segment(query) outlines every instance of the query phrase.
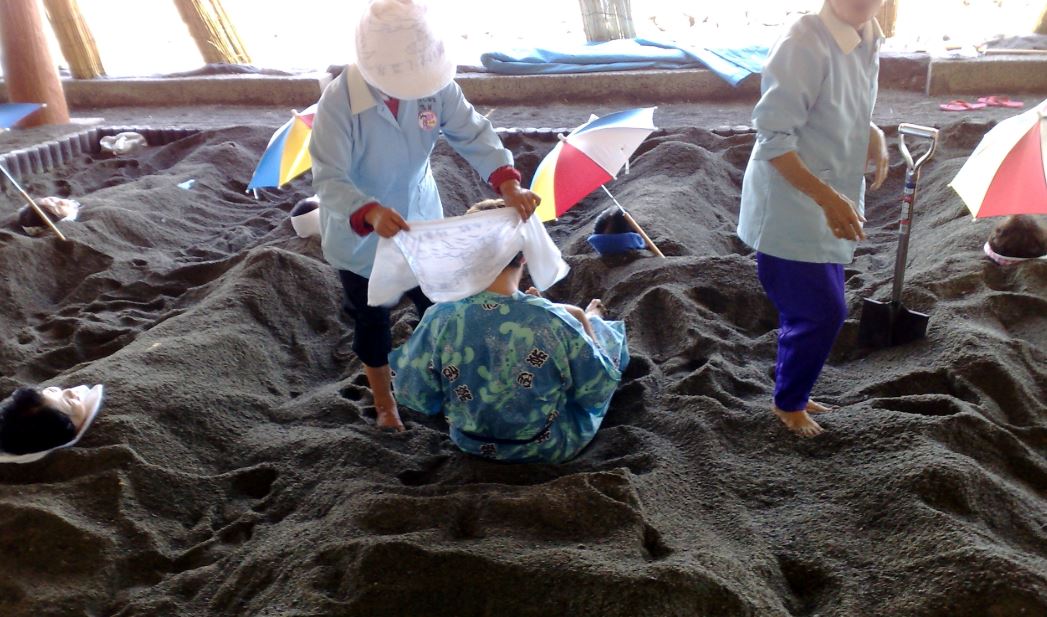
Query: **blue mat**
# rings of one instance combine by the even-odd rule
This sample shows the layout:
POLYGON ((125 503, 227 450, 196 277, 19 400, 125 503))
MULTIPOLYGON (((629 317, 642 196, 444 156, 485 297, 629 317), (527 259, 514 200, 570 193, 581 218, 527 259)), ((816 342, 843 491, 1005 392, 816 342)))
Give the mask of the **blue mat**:
POLYGON ((644 39, 625 39, 599 43, 571 45, 555 48, 517 48, 502 52, 488 52, 481 56, 482 65, 493 73, 518 75, 580 73, 650 69, 708 68, 733 86, 752 74, 760 72, 769 52, 769 47, 761 45, 735 48, 708 48, 644 39))
POLYGON ((0 105, 0 128, 9 128, 15 125, 22 119, 43 106, 38 103, 6 103, 0 105))

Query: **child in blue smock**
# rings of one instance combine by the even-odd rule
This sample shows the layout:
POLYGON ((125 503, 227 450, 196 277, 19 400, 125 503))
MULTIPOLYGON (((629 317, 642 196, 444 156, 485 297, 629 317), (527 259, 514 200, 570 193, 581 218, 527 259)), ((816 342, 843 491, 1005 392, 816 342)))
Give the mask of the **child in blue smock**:
MULTIPOLYGON (((511 152, 504 148, 489 121, 474 110, 453 80, 457 68, 445 52, 444 43, 429 24, 426 4, 412 0, 373 0, 365 10, 356 31, 357 62, 349 67, 325 89, 317 108, 310 145, 314 187, 319 197, 322 247, 326 260, 337 269, 345 294, 344 308, 354 323, 353 350, 363 362, 381 427, 403 430, 392 391, 388 355, 391 349, 389 308, 367 306, 367 287, 379 236, 390 237, 408 228, 408 221, 442 218, 442 206, 428 159, 440 135, 526 219, 537 206, 540 198, 521 187, 511 152)), ((408 293, 421 315, 431 303, 417 288, 408 293)))
POLYGON ((857 241, 863 239, 865 174, 870 165, 876 166, 872 189, 880 187, 887 174, 887 152, 883 132, 870 121, 876 97, 882 32, 875 18, 883 0, 826 0, 819 14, 802 17, 774 46, 762 74, 762 96, 752 115, 758 138, 744 177, 738 236, 757 251, 758 278, 780 315, 779 343, 773 411, 789 429, 802 436, 815 436, 823 430, 808 414, 831 411, 809 397, 846 316, 843 265, 851 262, 857 241))

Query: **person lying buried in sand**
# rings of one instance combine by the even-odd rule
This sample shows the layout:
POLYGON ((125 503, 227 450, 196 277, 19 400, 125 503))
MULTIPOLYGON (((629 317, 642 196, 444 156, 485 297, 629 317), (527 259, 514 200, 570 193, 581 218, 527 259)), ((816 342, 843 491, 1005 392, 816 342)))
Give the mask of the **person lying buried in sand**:
MULTIPOLYGON (((77 201, 52 196, 43 198, 36 201, 37 205, 54 224, 63 221, 75 221, 79 215, 80 205, 77 201)), ((27 235, 35 237, 48 232, 49 229, 39 215, 31 206, 27 204, 18 210, 17 223, 27 235)))
POLYGON ((64 389, 56 387, 38 389, 27 387, 18 388, 11 396, 0 404, 0 455, 24 455, 46 451, 67 445, 80 435, 100 408, 103 392, 101 384, 91 388, 84 386, 64 389))
POLYGON ((877 93, 878 55, 884 36, 875 18, 883 0, 826 0, 819 15, 803 15, 773 47, 762 74, 762 95, 752 114, 758 137, 744 176, 738 236, 756 251, 758 279, 781 316, 773 411, 789 429, 802 436, 815 436, 823 430, 808 414, 831 411, 809 397, 846 317, 843 264, 851 263, 857 241, 863 239, 865 171, 871 164, 875 167, 874 190, 886 179, 888 160, 884 133, 870 120, 877 93))
POLYGON ((986 255, 999 265, 1014 265, 1023 261, 1047 257, 1047 229, 1032 216, 1028 215, 1015 215, 1006 217, 993 231, 983 248, 986 255))
POLYGON ((395 392, 401 405, 429 415, 445 414, 453 443, 467 453, 503 461, 526 462, 562 462, 573 458, 594 438, 629 359, 623 322, 604 320, 602 304, 594 299, 586 310, 554 304, 545 299, 518 291, 524 268, 523 254, 516 254, 486 290, 457 302, 439 303, 428 310, 411 338, 390 357, 395 369, 395 392))
MULTIPOLYGON (((409 228, 408 221, 440 219, 444 213, 428 159, 440 135, 526 219, 540 203, 537 195, 520 187, 520 174, 513 166, 513 155, 502 144, 489 121, 474 110, 453 80, 457 64, 446 54, 444 42, 429 22, 426 4, 412 0, 373 0, 367 5, 355 31, 357 64, 348 66, 325 90, 319 102, 310 143, 314 187, 319 196, 321 239, 325 259, 337 269, 345 294, 344 309, 354 323, 353 350, 363 363, 378 415, 378 426, 403 430, 392 391, 388 354, 391 349, 389 308, 367 306, 367 288, 377 246, 377 236, 390 237, 409 228)), ((418 288, 407 293, 421 316, 431 303, 418 288)))
POLYGON ((634 250, 642 250, 646 247, 643 237, 632 229, 626 220, 622 209, 617 206, 611 206, 602 212, 595 221, 593 234, 588 237, 587 242, 601 255, 609 255, 623 253, 634 250))

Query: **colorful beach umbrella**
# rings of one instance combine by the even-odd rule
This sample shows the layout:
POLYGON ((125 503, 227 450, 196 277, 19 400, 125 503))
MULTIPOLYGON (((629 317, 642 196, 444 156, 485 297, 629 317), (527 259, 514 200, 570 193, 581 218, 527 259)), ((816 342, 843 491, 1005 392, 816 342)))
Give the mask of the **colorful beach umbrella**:
POLYGON ((39 103, 5 103, 0 105, 0 128, 11 128, 21 120, 37 110, 45 106, 39 103))
POLYGON ((656 129, 653 122, 654 108, 638 108, 614 113, 599 118, 594 116, 561 140, 540 164, 535 173, 530 189, 542 199, 536 213, 542 221, 549 221, 559 217, 593 191, 616 177, 640 143, 656 129))
POLYGON ((293 117, 276 131, 272 137, 255 170, 247 189, 251 190, 267 187, 279 187, 311 169, 311 158, 309 154, 309 143, 317 106, 315 104, 301 112, 293 111, 293 117))
POLYGON ((950 185, 960 196, 976 218, 1021 214, 1047 214, 1047 99, 1035 108, 1000 123, 986 134, 950 185))

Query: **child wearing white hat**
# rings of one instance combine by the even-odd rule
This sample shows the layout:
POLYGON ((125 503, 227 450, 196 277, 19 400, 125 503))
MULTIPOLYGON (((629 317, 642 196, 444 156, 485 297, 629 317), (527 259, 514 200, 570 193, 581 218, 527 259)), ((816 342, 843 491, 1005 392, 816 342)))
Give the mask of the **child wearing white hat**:
MULTIPOLYGON (((345 293, 344 308, 355 324, 353 350, 363 363, 374 398, 379 427, 403 430, 392 391, 388 355, 391 349, 389 308, 367 306, 367 284, 373 265, 378 236, 389 237, 409 228, 408 221, 442 219, 443 210, 428 159, 440 135, 525 219, 538 206, 538 196, 520 187, 520 175, 513 166, 513 155, 504 148, 488 120, 474 110, 453 80, 456 68, 428 15, 429 5, 418 0, 373 0, 364 11, 356 30, 357 61, 328 85, 318 105, 310 146, 313 168, 313 182, 320 201, 320 228, 324 256, 338 271, 345 293)), ((431 303, 417 288, 408 293, 421 315, 431 303)))

